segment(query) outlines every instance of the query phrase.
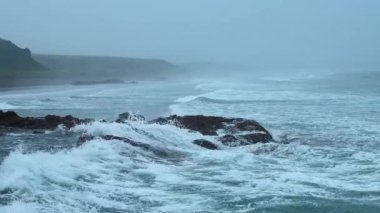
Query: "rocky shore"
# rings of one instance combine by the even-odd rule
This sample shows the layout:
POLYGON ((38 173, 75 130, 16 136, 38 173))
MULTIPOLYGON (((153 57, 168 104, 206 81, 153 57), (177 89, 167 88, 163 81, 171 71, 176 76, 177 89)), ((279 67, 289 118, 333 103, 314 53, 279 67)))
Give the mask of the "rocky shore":
MULTIPOLYGON (((148 124, 171 125, 194 132, 197 132, 205 136, 212 136, 215 140, 207 140, 200 138, 191 142, 203 148, 214 150, 220 149, 220 145, 231 147, 244 146, 259 143, 266 143, 272 141, 273 139, 269 131, 262 126, 257 121, 240 118, 229 118, 214 116, 197 115, 187 116, 182 116, 174 115, 167 117, 161 117, 146 122, 144 116, 127 112, 119 115, 117 119, 111 122, 123 123, 128 125, 128 122, 143 122, 148 124)), ((68 130, 76 125, 93 123, 95 120, 87 118, 83 119, 74 117, 70 115, 65 116, 49 115, 42 117, 21 117, 15 111, 0 112, 0 129, 4 132, 15 130, 30 130, 34 133, 44 133, 45 130, 53 130, 60 127, 68 130)), ((134 146, 140 147, 144 149, 152 149, 151 145, 141 142, 132 140, 128 138, 115 135, 107 135, 95 136, 83 133, 78 140, 77 145, 79 146, 86 142, 98 137, 104 140, 119 140, 134 146)), ((104 120, 100 122, 109 122, 104 120)))

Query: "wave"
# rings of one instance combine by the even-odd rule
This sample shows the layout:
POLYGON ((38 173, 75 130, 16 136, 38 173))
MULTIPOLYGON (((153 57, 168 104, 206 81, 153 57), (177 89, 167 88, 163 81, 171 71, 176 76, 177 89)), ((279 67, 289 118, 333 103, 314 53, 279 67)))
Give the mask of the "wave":
MULTIPOLYGON (((217 115, 257 119, 268 127, 277 141, 289 142, 289 144, 273 143, 252 145, 244 147, 225 147, 211 136, 205 136, 169 125, 148 124, 143 122, 113 123, 95 122, 91 124, 77 126, 66 132, 49 135, 48 139, 34 135, 31 143, 45 144, 55 140, 65 143, 74 144, 71 140, 84 133, 96 136, 109 135, 124 137, 149 145, 152 149, 131 146, 118 140, 106 140, 96 137, 81 146, 63 150, 43 151, 21 149, 12 151, 0 164, 0 212, 179 212, 192 212, 196 211, 219 212, 303 211, 324 210, 351 211, 362 208, 374 212, 380 208, 380 155, 378 151, 378 120, 376 116, 366 117, 367 109, 378 105, 378 99, 348 95, 314 94, 303 90, 262 88, 247 84, 239 89, 233 85, 214 84, 210 86, 203 85, 201 94, 179 98, 171 107, 176 114, 192 114, 217 115), (223 149, 215 151, 205 149, 191 143, 194 139, 204 139, 214 142, 223 149), (66 134, 70 135, 70 142, 62 139, 66 134), (346 106, 358 106, 351 110, 346 106)), ((18 135, 5 135, 9 140, 17 141, 18 135)), ((55 98, 57 102, 65 99, 70 100, 70 95, 55 98)), ((110 111, 111 107, 103 110, 110 111)))
POLYGON ((227 102, 231 101, 231 102, 235 101, 240 102, 250 101, 250 100, 246 98, 252 95, 252 93, 251 92, 243 91, 245 90, 229 89, 216 89, 218 90, 213 90, 209 92, 196 95, 187 96, 178 98, 175 102, 180 103, 190 102, 196 100, 204 101, 217 102, 227 102))
POLYGON ((6 102, 0 102, 0 111, 1 109, 5 110, 12 109, 16 109, 17 107, 17 106, 10 104, 6 102))
POLYGON ((72 95, 71 94, 70 99, 101 99, 106 97, 95 96, 91 95, 83 96, 85 95, 72 95))
POLYGON ((238 103, 251 103, 255 101, 241 100, 226 100, 216 99, 204 97, 199 97, 195 99, 195 101, 209 103, 223 104, 238 103))
MULTIPOLYGON (((7 102, 0 102, 0 110, 6 110, 23 109, 35 109, 39 107, 37 106, 33 105, 36 103, 34 103, 31 105, 19 105, 7 102)), ((38 102, 40 101, 36 101, 34 102, 38 102)))
POLYGON ((4 209, 22 209, 27 207, 38 212, 120 212, 124 211, 139 212, 191 212, 195 209, 205 211, 252 211, 264 208, 280 207, 284 205, 319 205, 318 200, 313 203, 310 198, 322 200, 328 199, 346 203, 356 200, 366 205, 373 205, 380 200, 376 198, 380 184, 377 174, 380 156, 376 154, 347 149, 338 151, 325 147, 313 147, 298 140, 287 145, 274 143, 258 144, 236 148, 225 148, 217 151, 204 149, 191 143, 195 139, 213 140, 212 136, 205 136, 169 125, 148 124, 140 122, 130 122, 126 124, 94 122, 95 123, 77 126, 70 130, 70 134, 113 135, 122 136, 148 144, 156 150, 164 150, 167 155, 163 155, 116 140, 107 141, 96 137, 77 148, 49 152, 17 150, 10 153, 0 166, 0 202, 4 209), (350 158, 339 158, 340 153, 352 153, 350 158), (364 159, 374 162, 355 166, 364 159), (345 178, 348 171, 350 178, 345 178), (297 200, 288 199, 296 196, 297 200), (228 205, 223 204, 228 200, 228 205))
MULTIPOLYGON (((202 168, 210 162, 210 152, 191 143, 191 141, 202 136, 198 133, 194 133, 168 125, 146 124, 135 122, 128 124, 93 122, 93 124, 77 126, 71 130, 72 134, 85 132, 93 135, 110 134, 124 136, 147 143, 157 149, 166 150, 169 154, 165 156, 156 155, 157 153, 135 147, 117 140, 106 141, 99 138, 94 139, 77 148, 55 152, 44 152, 40 151, 31 153, 20 150, 13 151, 2 163, 0 167, 0 204, 17 196, 17 201, 9 203, 4 209, 22 209, 25 205, 39 212, 85 212, 92 211, 96 212, 100 209, 106 209, 110 211, 134 211, 138 212, 151 211, 174 212, 180 209, 184 211, 190 211, 203 208, 209 198, 207 194, 203 195, 191 196, 184 192, 178 193, 182 190, 191 190, 195 194, 199 187, 212 189, 209 186, 218 186, 222 190, 226 189, 221 182, 204 179, 205 175, 213 172, 213 166, 203 172, 199 170, 199 174, 193 177, 191 175, 196 167, 202 168)), ((218 158, 220 166, 223 167, 223 154, 233 154, 223 150, 218 158)))
POLYGON ((271 76, 261 77, 260 80, 264 81, 283 82, 301 82, 311 80, 319 79, 323 77, 323 75, 316 76, 318 75, 314 74, 300 73, 302 74, 299 74, 291 76, 271 76))
POLYGON ((42 98, 44 99, 40 99, 40 100, 42 103, 47 102, 47 103, 56 102, 56 100, 52 98, 42 98))
POLYGON ((216 99, 205 97, 198 97, 188 102, 195 102, 207 104, 209 103, 218 104, 244 104, 263 103, 276 103, 295 102, 305 102, 305 100, 296 100, 298 99, 292 100, 275 100, 277 99, 271 100, 230 100, 216 99))
POLYGON ((200 96, 190 96, 183 98, 179 99, 178 103, 179 102, 195 102, 208 103, 223 104, 240 103, 252 103, 255 101, 241 100, 229 100, 217 99, 200 96))
POLYGON ((171 113, 184 115, 189 114, 206 114, 222 116, 232 116, 239 117, 243 116, 255 119, 266 116, 267 112, 257 115, 259 107, 261 111, 275 107, 274 110, 281 110, 281 106, 287 106, 292 105, 296 108, 308 105, 313 107, 322 103, 334 105, 342 101, 346 103, 368 102, 369 101, 375 102, 379 100, 379 97, 366 96, 354 93, 329 93, 312 90, 301 89, 296 87, 284 89, 280 85, 277 89, 269 88, 266 86, 253 84, 249 86, 247 85, 239 89, 233 88, 227 88, 222 84, 211 83, 210 85, 204 84, 197 85, 196 88, 200 87, 206 91, 200 94, 178 98, 175 103, 169 106, 171 113))

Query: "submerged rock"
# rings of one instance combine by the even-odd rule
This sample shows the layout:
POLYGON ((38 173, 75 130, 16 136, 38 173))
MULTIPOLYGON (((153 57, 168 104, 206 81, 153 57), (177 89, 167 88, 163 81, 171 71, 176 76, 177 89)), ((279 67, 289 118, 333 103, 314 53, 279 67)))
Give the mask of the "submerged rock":
POLYGON ((46 133, 45 130, 35 130, 31 133, 36 134, 45 134, 46 133))
POLYGON ((218 149, 218 147, 214 144, 211 142, 207 140, 201 139, 196 139, 198 140, 195 140, 194 139, 193 144, 195 144, 202 147, 207 149, 214 150, 218 149))
POLYGON ((75 145, 80 146, 86 142, 94 139, 95 137, 91 135, 83 134, 78 138, 77 144, 75 145))
POLYGON ((236 137, 232 135, 225 135, 223 136, 218 138, 218 142, 219 140, 222 144, 232 146, 235 144, 239 143, 239 139, 236 137))
POLYGON ((0 110, 0 126, 5 127, 17 128, 22 129, 30 129, 42 131, 48 129, 54 129, 61 125, 67 128, 71 128, 79 124, 88 123, 94 120, 90 119, 81 119, 68 115, 63 117, 55 115, 48 115, 44 117, 20 117, 15 111, 10 111, 4 112, 0 110))
POLYGON ((270 135, 271 134, 259 133, 252 133, 254 134, 235 135, 225 135, 217 139, 223 144, 227 146, 236 146, 249 145, 261 142, 263 143, 268 142, 273 139, 272 138, 270 135))
POLYGON ((218 136, 217 139, 219 141, 223 144, 229 146, 249 145, 261 142, 264 143, 271 141, 272 137, 270 133, 256 121, 239 118, 229 118, 214 116, 195 115, 191 116, 182 116, 172 115, 172 116, 154 119, 149 123, 168 124, 198 132, 204 135, 218 136))
MULTIPOLYGON (((122 141, 131 145, 134 146, 145 148, 149 148, 149 145, 141 142, 137 142, 125 137, 116 136, 110 135, 103 135, 97 137, 100 138, 104 140, 117 140, 122 141)), ((91 135, 85 134, 84 134, 80 136, 77 142, 78 147, 88 141, 95 139, 96 137, 91 135)))
POLYGON ((133 113, 126 112, 124 113, 119 114, 117 119, 116 122, 119 123, 125 123, 127 121, 144 121, 145 119, 145 117, 141 115, 133 113))
POLYGON ((171 157, 174 155, 167 150, 166 150, 158 148, 146 143, 135 141, 125 137, 116 136, 112 135, 107 135, 97 136, 97 137, 90 135, 84 134, 79 137, 79 138, 77 142, 77 146, 81 146, 82 145, 88 141, 98 138, 109 141, 110 140, 115 140, 122 141, 122 142, 130 144, 131 146, 138 147, 146 151, 149 151, 160 157, 171 157))

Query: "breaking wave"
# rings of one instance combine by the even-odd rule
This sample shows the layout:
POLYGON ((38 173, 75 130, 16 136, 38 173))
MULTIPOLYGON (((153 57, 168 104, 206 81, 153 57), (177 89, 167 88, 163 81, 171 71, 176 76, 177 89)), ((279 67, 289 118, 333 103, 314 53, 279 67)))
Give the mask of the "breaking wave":
MULTIPOLYGON (((380 182, 379 123, 376 108, 380 107, 379 97, 350 94, 322 93, 293 88, 269 88, 262 85, 226 85, 214 83, 198 85, 196 89, 202 94, 178 98, 170 107, 172 113, 185 115, 198 114, 250 118, 257 120, 271 131, 275 138, 288 138, 289 144, 272 143, 251 145, 242 147, 226 147, 219 143, 221 150, 208 150, 191 143, 194 139, 205 139, 218 143, 212 136, 206 136, 169 125, 151 124, 139 121, 131 121, 126 124, 98 122, 74 127, 68 132, 57 133, 57 142, 74 145, 68 148, 46 151, 23 148, 12 150, 0 164, 0 212, 65 212, 69 213, 92 212, 295 212, 358 212, 377 212, 380 208, 380 182), (76 148, 74 138, 78 138, 83 132, 94 136, 111 135, 129 138, 147 145, 142 147, 133 146, 118 140, 103 140, 98 136, 76 148)), ((56 111, 64 107, 64 103, 75 93, 54 101, 56 111)), ((105 109, 101 102, 92 105, 95 112, 108 112, 111 107, 105 109)), ((30 143, 51 143, 36 136, 30 143)), ((111 104, 125 99, 106 99, 111 104)), ((17 141, 17 135, 12 135, 9 140, 17 141)), ((162 97, 155 92, 150 97, 162 97)), ((125 94, 116 89, 117 94, 125 94)))

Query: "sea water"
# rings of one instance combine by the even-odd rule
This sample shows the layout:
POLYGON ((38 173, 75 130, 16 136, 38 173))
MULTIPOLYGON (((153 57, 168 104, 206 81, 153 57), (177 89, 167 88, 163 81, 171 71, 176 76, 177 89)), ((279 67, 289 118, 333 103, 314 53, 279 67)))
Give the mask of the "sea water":
POLYGON ((360 90, 309 79, 265 79, 260 80, 228 81, 195 81, 186 83, 160 82, 142 82, 132 85, 54 86, 24 88, 0 92, 0 109, 13 110, 23 116, 39 116, 53 114, 95 118, 97 122, 77 126, 67 131, 59 128, 41 135, 35 135, 28 131, 4 132, 0 138, 0 212, 79 212, 304 212, 380 212, 380 95, 378 86, 360 90), (214 138, 168 125, 149 124, 139 121, 132 121, 126 124, 112 122, 118 114, 127 111, 143 114, 149 119, 170 114, 189 115, 197 114, 256 119, 273 134, 275 142, 230 148, 218 143, 222 150, 208 150, 191 143, 195 139, 204 138, 210 140, 214 138), (75 143, 81 133, 96 135, 115 135, 146 143, 160 151, 145 150, 116 140, 106 141, 95 139, 77 148, 75 143), (98 121, 105 118, 108 123, 98 121))

